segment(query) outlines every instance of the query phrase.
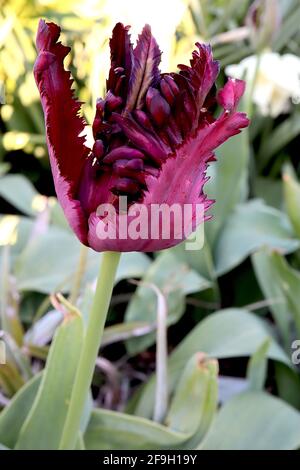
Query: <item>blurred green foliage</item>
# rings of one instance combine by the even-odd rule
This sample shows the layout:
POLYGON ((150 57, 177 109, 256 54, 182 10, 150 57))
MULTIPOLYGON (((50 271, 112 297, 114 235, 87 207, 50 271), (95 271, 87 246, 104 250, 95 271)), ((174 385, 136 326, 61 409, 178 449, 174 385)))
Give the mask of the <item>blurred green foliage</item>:
MULTIPOLYGON (((218 162, 211 167, 207 190, 216 203, 212 210, 214 217, 205 226, 206 238, 204 247, 194 252, 186 251, 183 244, 152 257, 141 253, 124 254, 120 265, 100 357, 95 370, 93 399, 88 401, 77 448, 98 449, 174 448, 227 449, 295 449, 300 447, 300 366, 292 362, 292 343, 300 335, 300 221, 299 144, 300 116, 299 105, 291 104, 289 111, 276 117, 262 116, 250 99, 256 83, 248 83, 248 92, 242 105, 251 114, 252 122, 250 129, 223 145, 218 151, 218 162), (163 424, 152 421, 155 396, 155 335, 157 308, 156 293, 146 286, 156 285, 165 298, 168 311, 168 409, 163 424), (126 280, 133 278, 144 281, 135 289, 126 280)), ((0 448, 56 448, 64 422, 66 409, 64 398, 68 396, 74 375, 83 326, 80 318, 70 314, 63 299, 53 294, 58 292, 69 295, 80 256, 80 244, 68 227, 53 192, 44 133, 43 115, 32 73, 36 53, 34 42, 38 19, 43 17, 61 24, 63 41, 73 47, 67 63, 75 80, 76 93, 84 103, 83 112, 88 124, 92 121, 95 101, 104 91, 108 60, 108 41, 112 24, 107 1, 0 0, 0 195, 1 339, 6 345, 7 363, 0 368, 0 448), (45 426, 49 403, 53 405, 51 421, 45 426), (61 357, 67 357, 68 364, 62 363, 61 357)), ((245 19, 252 0, 186 0, 182 17, 171 39, 171 64, 186 62, 197 40, 210 42, 221 64, 220 85, 225 79, 224 67, 256 53, 245 19)), ((272 50, 300 56, 300 6, 298 0, 278 0, 280 24, 274 33, 272 50)), ((85 320, 93 295, 93 286, 101 256, 89 251, 76 304, 85 320)), ((108 3, 117 9, 114 0, 108 3)))

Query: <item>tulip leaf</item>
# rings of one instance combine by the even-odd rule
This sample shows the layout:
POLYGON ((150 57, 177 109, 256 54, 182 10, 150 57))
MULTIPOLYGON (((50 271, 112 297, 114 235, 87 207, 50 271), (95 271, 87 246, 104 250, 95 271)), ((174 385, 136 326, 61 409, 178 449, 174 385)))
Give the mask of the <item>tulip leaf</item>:
POLYGON ((284 253, 290 253, 296 250, 300 245, 300 241, 294 238, 292 229, 286 216, 282 213, 274 208, 267 206, 257 199, 252 201, 238 206, 234 212, 229 216, 216 244, 214 254, 216 269, 219 276, 226 273, 235 267, 243 261, 252 253, 265 246, 279 250, 284 253))
POLYGON ((213 219, 207 223, 207 230, 208 238, 211 248, 213 248, 221 229, 234 208, 239 203, 243 202, 247 196, 248 188, 247 184, 249 155, 248 136, 248 132, 245 128, 242 133, 233 137, 223 144, 216 152, 218 160, 208 168, 208 174, 211 178, 205 187, 210 198, 217 200, 210 211, 213 215, 213 219))
POLYGON ((49 208, 50 212, 50 220, 52 224, 70 232, 71 232, 71 229, 66 219, 62 208, 59 203, 57 199, 53 197, 52 199, 51 197, 51 204, 49 208))
POLYGON ((86 450, 85 447, 83 436, 81 432, 79 432, 79 433, 76 445, 75 450, 86 450))
POLYGON ((261 169, 265 167, 268 163, 271 158, 279 153, 287 144, 298 136, 300 131, 300 127, 299 110, 296 109, 292 115, 285 119, 269 134, 267 139, 264 140, 262 144, 257 157, 258 165, 261 169))
POLYGON ((291 171, 286 167, 283 174, 283 179, 284 199, 287 213, 293 226, 295 232, 300 239, 300 184, 296 179, 291 171))
POLYGON ((56 329, 63 319, 62 313, 54 310, 51 310, 33 324, 30 329, 28 329, 24 337, 24 342, 27 347, 31 345, 36 346, 44 346, 48 344, 51 340, 56 330, 56 329))
POLYGON ((267 338, 259 347, 251 357, 248 364, 247 371, 247 378, 249 382, 249 386, 250 390, 254 390, 259 391, 263 389, 266 380, 267 372, 267 364, 268 360, 267 356, 268 352, 271 342, 271 338, 267 338))
POLYGON ((22 426, 27 416, 31 409, 41 381, 41 373, 35 376, 18 391, 0 415, 0 441, 9 448, 13 449, 16 443, 22 426))
POLYGON ((177 447, 187 440, 189 436, 185 434, 176 432, 171 430, 165 426, 156 423, 150 420, 135 416, 107 410, 96 409, 92 413, 91 418, 84 436, 84 442, 87 450, 129 450, 152 449, 167 449, 177 447))
POLYGON ((51 226, 47 232, 40 236, 38 236, 27 245, 16 261, 14 274, 15 274, 19 290, 24 291, 35 291, 47 294, 53 292, 61 287, 61 291, 65 291, 67 285, 69 285, 76 268, 78 262, 80 249, 80 243, 73 234, 57 227, 51 226))
MULTIPOLYGON (((78 263, 81 244, 71 232, 56 226, 50 226, 47 232, 40 236, 38 236, 29 244, 24 249, 16 261, 14 271, 16 277, 19 290, 24 291, 34 291, 48 294, 58 290, 65 292, 69 291, 78 263)), ((117 274, 116 282, 125 278, 142 276, 144 271, 150 263, 149 257, 142 253, 126 253, 122 258, 117 274)), ((97 254, 91 250, 89 251, 85 277, 82 283, 93 281, 97 276, 101 259, 101 254, 97 254)))
POLYGON ((219 376, 218 383, 219 403, 222 404, 230 400, 231 398, 240 393, 248 390, 248 382, 245 378, 241 378, 229 376, 219 376))
MULTIPOLYGON (((198 245, 196 250, 191 250, 187 249, 187 245, 188 241, 185 241, 169 249, 168 252, 174 254, 179 260, 188 264, 188 266, 197 272, 203 277, 213 282, 216 278, 216 274, 214 268, 211 250, 208 238, 203 230, 204 226, 200 225, 197 231, 200 231, 201 235, 200 234, 198 245)), ((206 224, 210 223, 208 221, 206 224)))
MULTIPOLYGON (((266 249, 258 252, 252 257, 255 271, 262 290, 268 299, 276 298, 278 302, 270 303, 270 308, 279 326, 284 321, 288 324, 292 316, 294 320, 298 335, 300 335, 300 292, 299 288, 300 282, 300 273, 294 269, 290 267, 284 257, 278 253, 266 249)), ((289 345, 289 336, 287 336, 286 344, 289 345)))
POLYGON ((254 192, 255 196, 259 199, 263 199, 266 204, 275 208, 280 209, 282 208, 283 185, 281 180, 275 179, 268 177, 259 176, 255 178, 254 185, 254 192))
POLYGON ((265 299, 270 303, 269 308, 273 315, 281 337, 284 342, 285 346, 289 348, 290 340, 290 327, 291 315, 280 285, 278 282, 274 282, 273 274, 273 266, 264 250, 262 250, 252 255, 252 263, 256 274, 256 278, 265 297, 265 299))
POLYGON ((22 427, 19 438, 16 445, 16 449, 53 450, 58 449, 68 409, 68 405, 73 385, 83 339, 83 323, 82 318, 78 315, 68 314, 54 336, 47 360, 43 376, 36 397, 28 415, 22 427))
POLYGON ((284 364, 277 362, 275 365, 275 373, 276 381, 278 392, 279 397, 294 407, 300 410, 300 377, 296 369, 294 370, 288 367, 284 364))
POLYGON ((192 434, 192 437, 184 444, 184 448, 192 449, 200 442, 208 430, 216 412, 218 403, 218 384, 217 380, 218 370, 218 366, 217 361, 208 358, 203 354, 197 353, 188 361, 181 377, 175 391, 166 420, 167 425, 175 431, 185 433, 192 434))
MULTIPOLYGON (((145 317, 149 323, 155 325, 157 316, 156 307, 157 301, 155 292, 150 287, 152 283, 157 286, 165 297, 167 301, 168 315, 168 325, 176 323, 183 313, 185 305, 184 301, 185 295, 204 290, 210 287, 211 283, 189 267, 185 262, 182 262, 170 252, 163 252, 158 256, 144 276, 141 284, 137 289, 128 306, 125 316, 126 322, 144 321, 145 317)), ((131 355, 144 350, 155 342, 155 333, 151 333, 139 338, 133 338, 127 342, 127 349, 131 355)))
POLYGON ((33 220, 27 217, 20 216, 14 215, 5 215, 0 217, 0 246, 10 245, 10 251, 12 258, 22 252, 26 245, 30 236, 34 224, 33 220))
POLYGON ((173 398, 169 413, 166 419, 168 427, 143 418, 106 410, 93 410, 84 438, 86 448, 90 450, 108 449, 112 450, 131 449, 144 449, 191 448, 202 439, 209 427, 217 407, 217 362, 195 354, 187 364, 175 395, 173 398), (195 402, 197 407, 198 412, 195 412, 195 402))
POLYGON ((22 175, 9 174, 5 176, 0 179, 0 196, 8 202, 17 209, 23 213, 30 216, 36 216, 37 211, 34 207, 34 203, 37 197, 41 197, 29 180, 22 175))
POLYGON ((205 439, 198 449, 205 450, 290 450, 297 449, 300 445, 300 413, 290 406, 281 400, 265 393, 252 391, 241 394, 236 396, 222 407, 205 439))
MULTIPOLYGON (((170 356, 168 363, 168 381, 170 392, 172 392, 189 358, 199 351, 206 353, 210 357, 220 358, 239 357, 247 357, 252 355, 256 351, 263 341, 270 337, 270 331, 266 322, 255 315, 243 309, 233 309, 221 310, 211 315, 198 324, 183 340, 175 349, 170 356)), ((152 416, 154 403, 155 379, 154 374, 143 387, 139 394, 138 398, 134 397, 136 401, 134 413, 148 418, 152 416)), ((289 358, 277 343, 272 339, 270 347, 268 351, 268 357, 272 359, 283 363, 290 367, 291 365, 289 358)))
MULTIPOLYGON (((131 278, 139 278, 143 276, 145 271, 149 268, 151 264, 151 260, 146 254, 138 252, 133 252, 131 253, 124 253, 121 257, 116 276, 116 282, 126 279, 131 278)), ((98 272, 98 265, 97 267, 97 274, 98 272)))

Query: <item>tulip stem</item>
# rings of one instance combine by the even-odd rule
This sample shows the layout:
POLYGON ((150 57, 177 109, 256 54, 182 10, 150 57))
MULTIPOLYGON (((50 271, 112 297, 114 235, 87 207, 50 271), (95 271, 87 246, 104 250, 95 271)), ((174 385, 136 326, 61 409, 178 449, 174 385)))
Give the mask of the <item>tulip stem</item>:
POLYGON ((75 378, 67 416, 59 448, 63 450, 71 450, 75 448, 76 443, 79 433, 80 423, 84 408, 92 381, 96 361, 100 345, 111 297, 114 283, 115 276, 120 257, 120 253, 112 252, 104 252, 98 278, 96 290, 93 303, 89 317, 83 345, 75 378))
POLYGON ((69 300, 70 303, 75 305, 79 294, 82 281, 86 268, 88 253, 88 249, 89 248, 84 245, 82 245, 80 251, 78 266, 74 277, 74 281, 72 287, 69 300))
POLYGON ((163 423, 168 409, 168 371, 167 362, 168 358, 167 337, 167 324, 168 308, 166 298, 158 288, 153 285, 153 289, 155 290, 158 299, 157 314, 157 324, 156 347, 156 381, 155 402, 153 420, 159 423, 163 423))

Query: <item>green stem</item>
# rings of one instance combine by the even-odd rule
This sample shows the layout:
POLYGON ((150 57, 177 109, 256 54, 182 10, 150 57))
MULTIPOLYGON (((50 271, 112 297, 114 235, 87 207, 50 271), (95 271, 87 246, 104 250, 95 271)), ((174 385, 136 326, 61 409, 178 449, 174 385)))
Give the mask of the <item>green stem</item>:
POLYGON ((81 247, 78 265, 77 270, 75 274, 74 280, 71 291, 69 301, 71 304, 75 305, 80 291, 81 284, 86 268, 88 253, 88 248, 84 245, 81 246, 81 247))
POLYGON ((165 417, 168 409, 168 371, 167 362, 168 358, 167 343, 167 320, 168 308, 165 296, 162 293, 154 284, 151 288, 156 292, 158 300, 157 313, 156 357, 156 381, 155 404, 153 418, 153 420, 159 423, 163 423, 165 417))
POLYGON ((63 450, 71 450, 75 448, 76 443, 78 436, 81 418, 91 384, 96 360, 101 341, 107 314, 111 298, 115 276, 120 257, 120 253, 112 252, 104 252, 103 256, 93 303, 89 317, 82 351, 80 357, 69 406, 68 413, 64 429, 59 448, 63 450))

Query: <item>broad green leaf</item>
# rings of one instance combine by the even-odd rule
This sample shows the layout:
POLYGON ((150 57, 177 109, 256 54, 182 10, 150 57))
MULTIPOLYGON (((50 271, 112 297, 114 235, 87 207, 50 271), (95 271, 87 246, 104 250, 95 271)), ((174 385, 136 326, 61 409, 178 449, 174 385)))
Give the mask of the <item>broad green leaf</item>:
POLYGON ((79 257, 80 247, 80 243, 73 234, 54 226, 41 236, 35 238, 24 250, 18 258, 15 267, 15 274, 19 290, 23 291, 30 290, 45 293, 50 293, 56 291, 61 285, 63 292, 66 284, 69 284, 76 269, 79 257))
POLYGON ((300 336, 300 273, 294 269, 290 267, 284 257, 278 253, 267 250, 263 250, 253 255, 253 263, 256 274, 262 290, 267 298, 277 298, 282 303, 270 303, 270 309, 274 314, 276 321, 283 321, 278 317, 283 314, 287 323, 292 316, 294 320, 298 334, 300 336))
MULTIPOLYGON (((170 356, 168 364, 168 380, 170 392, 172 392, 189 358, 199 351, 206 353, 209 357, 216 358, 243 357, 251 356, 258 348, 270 335, 270 331, 266 323, 255 315, 243 309, 227 309, 212 314, 197 325, 183 340, 175 349, 170 356)), ((151 417, 153 412, 153 405, 155 386, 155 374, 148 381, 141 392, 135 408, 135 414, 146 417, 151 417)), ((279 361, 291 367, 290 360, 278 344, 272 339, 268 353, 268 357, 274 360, 279 361)))
POLYGON ((25 247, 27 243, 31 233, 34 224, 33 220, 27 217, 20 216, 14 215, 5 215, 0 217, 0 248, 6 245, 10 245, 10 252, 13 258, 22 251, 25 247))
POLYGON ((177 447, 186 440, 190 436, 173 431, 164 426, 143 418, 112 411, 99 409, 93 411, 91 417, 88 427, 84 436, 84 442, 87 450, 129 450, 152 449, 167 449, 177 447))
MULTIPOLYGON (((84 278, 82 283, 85 287, 82 295, 79 299, 79 309, 83 316, 84 322, 86 323, 91 309, 94 298, 94 288, 91 281, 95 281, 97 278, 101 261, 101 254, 98 254, 91 250, 88 260, 85 278, 84 278)), ((152 262, 149 257, 143 253, 139 252, 131 252, 122 254, 116 275, 115 284, 122 280, 130 278, 141 278, 152 262)))
MULTIPOLYGON (((300 131, 300 114, 298 109, 296 108, 295 112, 291 116, 287 118, 274 129, 263 142, 259 151, 257 159, 260 170, 262 170, 268 163, 271 158, 276 155, 291 141, 297 137, 300 131)), ((300 14, 300 8, 299 11, 300 14)))
POLYGON ((69 225, 62 209, 56 198, 52 197, 51 196, 49 205, 50 213, 50 217, 51 223, 52 223, 57 226, 68 231, 72 231, 69 225))
MULTIPOLYGON (((204 245, 203 243, 202 234, 199 238, 199 244, 196 250, 187 250, 187 240, 169 249, 168 252, 173 254, 181 261, 185 263, 192 269, 199 273, 203 277, 211 281, 215 280, 216 276, 214 269, 212 255, 210 246, 208 238, 206 235, 206 229, 204 229, 204 245)), ((204 227, 208 227, 206 226, 212 221, 207 221, 204 227)), ((203 227, 201 226, 196 230, 202 231, 203 227)))
POLYGON ((173 399, 170 412, 167 418, 168 427, 153 422, 142 418, 106 410, 94 410, 84 438, 86 448, 94 450, 107 449, 111 450, 150 449, 185 448, 193 448, 193 442, 198 443, 209 427, 217 405, 217 367, 216 362, 195 356, 188 364, 181 380, 176 394, 173 399), (199 412, 195 414, 195 404, 199 412))
POLYGON ((86 450, 85 447, 83 436, 81 432, 80 432, 78 437, 76 445, 75 450, 86 450))
MULTIPOLYGON (((143 279, 143 283, 150 285, 153 284, 157 286, 165 297, 167 301, 168 311, 168 325, 176 323, 184 311, 184 299, 185 295, 200 291, 209 288, 211 283, 194 271, 185 263, 181 261, 170 252, 162 252, 152 264, 143 279)), ((130 302, 126 311, 125 318, 126 322, 146 321, 155 325, 157 316, 156 307, 157 301, 155 292, 148 286, 141 284, 137 289, 130 302)), ((145 349, 155 342, 155 335, 151 333, 143 337, 131 339, 127 343, 127 347, 130 354, 135 354, 145 349)))
POLYGON ((294 238, 292 229, 286 216, 281 212, 273 208, 267 206, 258 200, 254 200, 237 207, 235 211, 229 216, 217 242, 214 254, 217 273, 221 275, 231 270, 247 258, 252 253, 265 246, 279 250, 284 253, 289 253, 295 251, 300 245, 299 240, 294 238))
POLYGON ((37 212, 37 208, 36 204, 41 197, 27 178, 20 174, 16 175, 14 174, 10 174, 0 178, 0 196, 9 202, 13 206, 19 210, 23 213, 30 216, 35 216, 37 212))
POLYGON ((219 376, 218 383, 219 404, 223 404, 231 399, 236 395, 248 390, 248 381, 244 378, 235 377, 229 376, 219 376))
POLYGON ((300 414, 296 410, 279 399, 261 392, 247 392, 233 398, 222 407, 204 441, 198 449, 205 450, 288 450, 297 449, 300 445, 300 414))
POLYGON ((295 232, 300 239, 300 185, 298 181, 294 178, 290 171, 286 167, 283 176, 283 180, 284 198, 286 210, 292 224, 295 232))
POLYGON ((131 253, 124 253, 121 257, 116 276, 117 281, 130 278, 138 277, 142 276, 146 269, 148 269, 151 263, 151 259, 147 255, 143 253, 137 253, 133 252, 131 253))
MULTIPOLYGON (((71 231, 67 231, 56 226, 50 226, 47 232, 41 236, 37 237, 26 247, 18 258, 15 267, 15 274, 17 281, 18 288, 23 291, 35 291, 48 294, 58 290, 65 292, 69 291, 78 263, 81 244, 71 231), (38 264, 35 260, 39 260, 38 264)), ((141 276, 150 263, 149 257, 142 253, 127 253, 122 257, 116 278, 116 282, 124 278, 141 276)), ((86 270, 83 283, 93 281, 97 276, 101 259, 101 255, 89 250, 86 270)))
POLYGON ((217 150, 216 154, 218 159, 217 162, 210 166, 208 170, 208 174, 211 178, 205 187, 205 190, 211 198, 217 200, 210 211, 213 215, 213 219, 207 224, 206 230, 209 242, 212 249, 219 235, 221 229, 230 214, 236 205, 244 201, 248 192, 247 180, 248 176, 249 149, 248 142, 248 133, 245 129, 240 134, 235 136, 227 141, 217 150))
POLYGON ((276 207, 274 208, 280 209, 282 208, 283 190, 283 185, 281 180, 271 178, 270 176, 266 177, 259 176, 255 178, 253 183, 254 187, 254 193, 255 197, 259 199, 263 199, 265 203, 269 206, 276 207))
MULTIPOLYGON (((131 252, 127 253, 123 253, 120 259, 120 263, 117 271, 115 280, 115 284, 122 280, 127 279, 134 278, 138 278, 142 277, 151 264, 151 260, 145 253, 139 252, 131 252)), ((101 254, 97 254, 92 250, 90 250, 88 260, 85 278, 84 279, 85 282, 89 282, 93 281, 97 278, 101 261, 101 254)))
POLYGON ((197 353, 188 361, 181 377, 175 391, 166 420, 168 427, 178 432, 192 434, 192 437, 184 444, 184 448, 192 449, 200 442, 208 430, 216 412, 218 403, 218 384, 217 380, 218 370, 218 366, 217 361, 208 358, 203 354, 197 353))
POLYGON ((41 381, 41 374, 35 376, 18 391, 9 404, 0 414, 0 441, 9 448, 13 449, 16 443, 22 426, 27 416, 31 409, 41 381))
POLYGON ((271 338, 267 338, 259 347, 255 353, 251 357, 248 363, 247 370, 247 378, 249 382, 249 389, 257 391, 263 390, 267 375, 267 365, 268 359, 267 355, 271 342, 271 338))
POLYGON ((24 344, 27 346, 31 345, 38 346, 44 346, 50 342, 56 330, 56 329, 63 319, 62 313, 54 310, 50 310, 52 311, 47 312, 44 316, 35 322, 27 331, 24 337, 24 344))
MULTIPOLYGON (((197 325, 184 339, 177 347, 171 355, 171 366, 186 362, 184 359, 189 357, 200 348, 201 352, 205 352, 211 357, 221 358, 251 356, 261 344, 265 340, 270 336, 271 332, 267 323, 256 315, 244 309, 234 308, 221 310, 210 315, 197 325)), ((273 338, 268 353, 268 357, 273 359, 290 365, 290 360, 273 338)))
POLYGON ((279 397, 291 405, 300 410, 300 377, 298 371, 293 369, 289 368, 284 364, 277 362, 275 365, 275 373, 276 381, 278 392, 279 397))
POLYGON ((83 323, 82 318, 78 315, 68 314, 59 328, 56 333, 50 349, 41 383, 37 394, 31 409, 22 427, 16 447, 18 449, 32 449, 36 450, 41 449, 58 449, 59 444, 68 409, 68 404, 72 390, 83 339, 83 323))
POLYGON ((264 249, 262 250, 252 255, 252 262, 258 282, 266 300, 268 300, 270 304, 269 308, 274 317, 280 333, 286 347, 289 348, 290 342, 290 329, 291 315, 280 285, 280 283, 274 281, 273 267, 264 249))

